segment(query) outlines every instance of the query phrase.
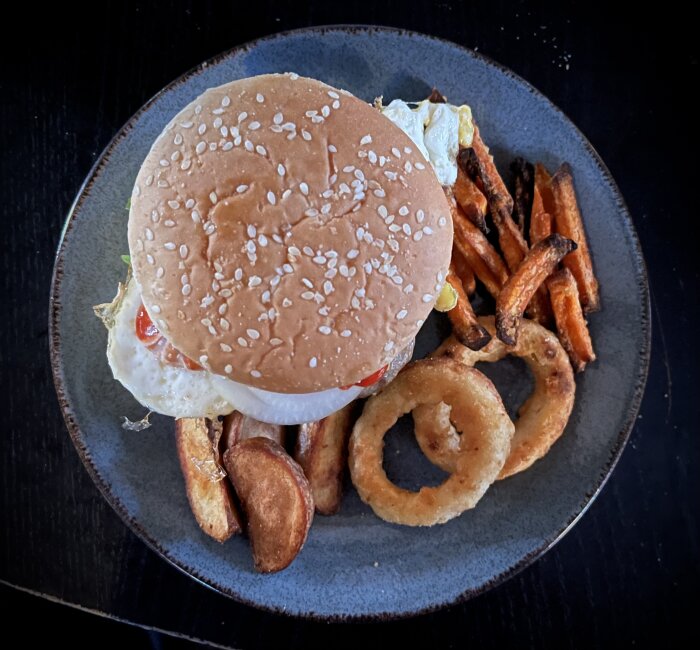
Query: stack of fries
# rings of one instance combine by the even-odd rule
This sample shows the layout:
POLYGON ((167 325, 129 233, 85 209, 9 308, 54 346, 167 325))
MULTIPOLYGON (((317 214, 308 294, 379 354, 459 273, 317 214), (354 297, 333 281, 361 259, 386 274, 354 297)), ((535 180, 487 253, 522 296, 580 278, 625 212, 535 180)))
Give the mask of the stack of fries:
POLYGON ((470 349, 478 350, 488 343, 490 336, 479 324, 468 298, 476 291, 476 279, 496 301, 497 336, 508 345, 515 345, 520 319, 524 314, 546 327, 556 330, 575 370, 579 373, 596 358, 584 314, 600 309, 599 290, 575 193, 571 167, 565 162, 552 177, 540 162, 534 166, 520 157, 510 165, 514 175, 514 199, 509 192, 476 128, 472 148, 460 150, 457 180, 450 192, 455 237, 452 264, 448 280, 457 293, 457 306, 448 312, 456 337, 470 349), (496 232, 492 242, 487 221, 489 215, 496 232))

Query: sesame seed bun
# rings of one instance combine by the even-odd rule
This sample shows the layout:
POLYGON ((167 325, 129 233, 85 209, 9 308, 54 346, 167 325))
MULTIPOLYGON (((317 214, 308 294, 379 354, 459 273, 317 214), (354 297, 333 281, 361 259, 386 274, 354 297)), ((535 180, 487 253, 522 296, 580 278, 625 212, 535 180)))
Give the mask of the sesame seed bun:
POLYGON ((429 313, 443 283, 451 255, 452 229, 447 200, 435 175, 412 141, 377 110, 346 92, 312 79, 287 74, 252 77, 210 89, 175 116, 154 144, 136 178, 129 218, 129 243, 134 273, 149 315, 176 348, 211 371, 247 385, 276 392, 306 393, 355 383, 382 367, 413 339, 429 313))

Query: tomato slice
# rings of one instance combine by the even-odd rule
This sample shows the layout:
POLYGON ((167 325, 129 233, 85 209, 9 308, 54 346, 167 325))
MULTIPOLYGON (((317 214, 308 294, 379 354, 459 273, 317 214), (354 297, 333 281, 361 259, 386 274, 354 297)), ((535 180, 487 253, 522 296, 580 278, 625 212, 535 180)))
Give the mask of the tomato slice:
POLYGON ((358 382, 354 384, 341 387, 341 390, 347 390, 353 386, 368 387, 376 383, 385 375, 389 367, 388 364, 358 382))
POLYGON ((161 333, 148 314, 142 302, 137 311, 135 322, 135 330, 138 339, 166 365, 179 366, 195 371, 204 370, 201 366, 178 351, 161 333))
POLYGON ((156 342, 161 336, 160 332, 149 316, 142 302, 137 312, 135 324, 136 334, 140 341, 141 341, 148 346, 156 342))

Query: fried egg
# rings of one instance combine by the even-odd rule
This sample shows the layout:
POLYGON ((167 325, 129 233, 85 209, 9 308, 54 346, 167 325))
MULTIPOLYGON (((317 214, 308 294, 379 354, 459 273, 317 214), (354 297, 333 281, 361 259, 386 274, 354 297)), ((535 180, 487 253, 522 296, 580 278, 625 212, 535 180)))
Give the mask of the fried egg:
POLYGON ((282 394, 249 387, 205 370, 197 371, 164 363, 137 338, 135 326, 136 315, 141 303, 140 290, 132 277, 110 306, 109 318, 104 319, 109 329, 107 357, 114 376, 139 402, 152 411, 177 418, 216 417, 237 410, 260 421, 278 424, 294 424, 321 419, 340 409, 358 396, 362 388, 354 386, 346 390, 336 388, 308 394, 282 394))

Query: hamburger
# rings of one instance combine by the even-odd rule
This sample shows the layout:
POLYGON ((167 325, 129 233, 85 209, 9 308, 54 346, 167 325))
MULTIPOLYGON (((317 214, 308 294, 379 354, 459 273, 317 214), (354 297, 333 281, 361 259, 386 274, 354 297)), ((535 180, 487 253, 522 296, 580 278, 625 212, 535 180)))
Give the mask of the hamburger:
POLYGON ((323 418, 393 375, 410 357, 414 338, 430 312, 444 284, 452 248, 450 209, 443 188, 426 156, 414 140, 377 109, 343 90, 290 73, 264 75, 235 81, 207 91, 172 118, 147 155, 134 183, 128 222, 130 274, 112 303, 95 308, 109 329, 107 356, 114 376, 149 410, 175 417, 215 417, 236 410, 265 422, 292 424, 323 418))

